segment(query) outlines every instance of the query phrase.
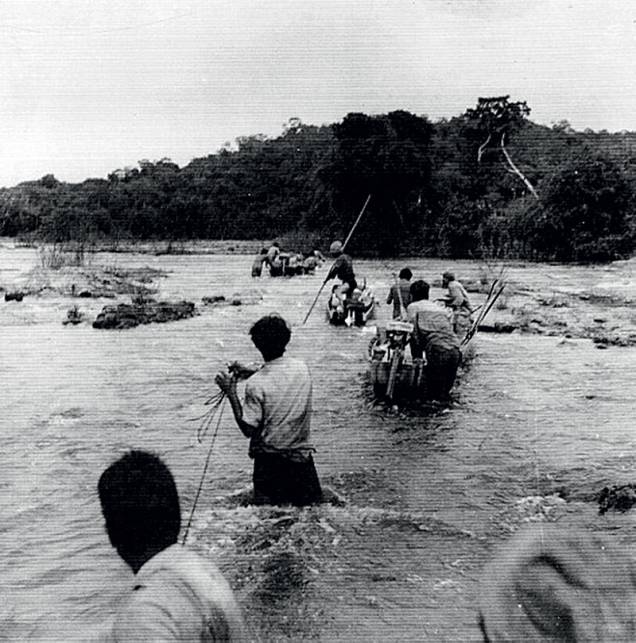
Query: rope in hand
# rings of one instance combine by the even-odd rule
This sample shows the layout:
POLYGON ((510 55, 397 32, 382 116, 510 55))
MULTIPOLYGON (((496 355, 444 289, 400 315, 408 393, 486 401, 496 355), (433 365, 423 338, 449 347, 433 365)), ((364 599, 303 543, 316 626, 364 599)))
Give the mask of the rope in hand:
POLYGON ((204 404, 212 407, 205 414, 192 420, 202 420, 197 432, 197 440, 201 444, 216 418, 216 425, 206 459, 195 497, 182 540, 182 546, 186 543, 193 518, 210 462, 213 449, 222 419, 225 401, 228 397, 223 391, 219 391, 210 397, 204 404))

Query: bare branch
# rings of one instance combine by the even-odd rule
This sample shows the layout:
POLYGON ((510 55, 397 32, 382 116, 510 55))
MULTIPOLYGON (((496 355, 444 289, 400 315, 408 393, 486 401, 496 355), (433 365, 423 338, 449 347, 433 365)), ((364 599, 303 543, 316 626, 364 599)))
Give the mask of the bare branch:
POLYGON ((491 132, 490 134, 489 132, 488 137, 484 143, 479 147, 477 155, 477 159, 478 163, 479 163, 486 147, 489 143, 490 142, 492 137, 491 132))
POLYGON ((500 146, 503 153, 511 169, 510 171, 516 175, 521 179, 532 194, 538 201, 539 198, 538 194, 535 189, 530 182, 516 166, 513 162, 510 156, 505 147, 505 133, 503 133, 501 139, 500 146))

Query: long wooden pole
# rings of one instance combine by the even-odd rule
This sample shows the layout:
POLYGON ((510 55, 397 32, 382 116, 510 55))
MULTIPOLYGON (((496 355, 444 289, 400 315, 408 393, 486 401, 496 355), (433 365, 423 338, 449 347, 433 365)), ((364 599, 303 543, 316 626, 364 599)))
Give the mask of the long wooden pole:
MULTIPOLYGON (((369 194, 359 214, 343 244, 342 249, 343 253, 345 249, 364 213, 371 199, 371 194, 369 194)), ((302 323, 304 326, 311 314, 321 294, 324 287, 329 279, 329 275, 335 263, 331 267, 316 296, 302 323)))
POLYGON ((369 194, 360 212, 349 233, 343 244, 342 251, 344 251, 354 232, 364 213, 369 203, 371 198, 371 194, 369 194))

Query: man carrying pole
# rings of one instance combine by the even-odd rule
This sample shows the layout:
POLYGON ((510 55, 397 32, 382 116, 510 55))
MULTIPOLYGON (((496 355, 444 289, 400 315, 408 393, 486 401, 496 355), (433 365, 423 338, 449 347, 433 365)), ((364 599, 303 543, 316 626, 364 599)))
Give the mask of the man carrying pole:
MULTIPOLYGON (((371 194, 369 194, 343 245, 338 241, 333 242, 330 249, 331 254, 337 258, 317 293, 303 321, 303 325, 306 323, 317 302, 324 287, 329 280, 341 274, 344 274, 347 279, 344 283, 351 281, 354 289, 357 285, 355 278, 351 256, 344 255, 344 251, 363 215, 371 199, 371 194)), ((350 288, 349 292, 353 293, 353 288, 350 288)))
POLYGON ((353 262, 351 256, 343 252, 343 244, 339 241, 334 241, 330 247, 330 254, 335 260, 326 278, 326 282, 337 277, 342 281, 342 283, 347 285, 350 297, 357 285, 353 268, 353 262))

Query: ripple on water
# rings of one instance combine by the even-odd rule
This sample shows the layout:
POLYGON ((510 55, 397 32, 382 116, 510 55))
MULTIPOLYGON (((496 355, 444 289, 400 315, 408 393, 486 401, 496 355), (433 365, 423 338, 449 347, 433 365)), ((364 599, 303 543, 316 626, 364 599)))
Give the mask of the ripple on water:
MULTIPOLYGON (((4 607, 8 618, 5 632, 11 639, 27 635, 38 622, 43 632, 72 621, 76 632, 111 613, 130 576, 107 542, 95 491, 96 478, 109 462, 129 447, 144 448, 161 453, 177 477, 184 515, 191 506, 209 443, 194 445, 194 418, 213 389, 213 374, 233 359, 252 361, 258 357, 246 333, 259 315, 278 309, 291 321, 293 337, 289 352, 308 361, 314 378, 313 433, 316 465, 323 480, 345 494, 351 503, 345 509, 324 508, 273 524, 284 515, 252 509, 208 513, 218 497, 250 482, 251 468, 246 443, 227 414, 221 424, 197 518, 196 546, 212 545, 246 605, 254 598, 265 636, 319 635, 327 639, 394 637, 395 633, 434 640, 475 637, 475 579, 492 543, 502 536, 496 521, 541 510, 541 503, 523 499, 556 496, 588 519, 595 511, 591 494, 598 483, 632 481, 636 472, 633 453, 635 349, 596 350, 587 340, 560 345, 558 338, 527 336, 479 336, 476 359, 464 375, 454 404, 448 409, 393 413, 369 404, 364 381, 369 333, 327 326, 319 308, 304 326, 302 319, 321 281, 320 273, 315 278, 260 281, 263 300, 255 305, 205 309, 192 320, 113 333, 62 327, 59 306, 25 300, 24 314, 39 320, 35 325, 14 324, 0 335, 4 386, 0 409, 4 429, 0 472, 10 523, 0 534, 0 572, 12 589, 4 607), (309 627, 303 631, 284 603, 264 608, 276 569, 284 567, 300 592, 295 603, 309 627), (251 578, 246 567, 252 555, 263 564, 251 578), (242 536, 235 547, 215 539, 242 536), (281 563, 267 567, 262 557, 281 563), (245 572, 243 581, 231 575, 245 572)), ((201 297, 253 288, 247 257, 148 257, 121 255, 103 258, 124 265, 151 265, 169 270, 159 296, 201 297)), ((593 267, 532 266, 511 268, 512 278, 531 287, 551 288, 554 283, 589 290, 602 279, 593 267)), ((388 288, 391 273, 408 263, 416 275, 432 280, 449 266, 446 261, 357 262, 380 298, 388 288)), ((456 272, 476 279, 480 265, 457 261, 456 272)), ((0 312, 0 326, 13 314, 5 306, 0 312)), ((388 307, 379 307, 380 319, 388 315, 388 307)), ((24 252, 22 263, 34 257, 24 252)))

